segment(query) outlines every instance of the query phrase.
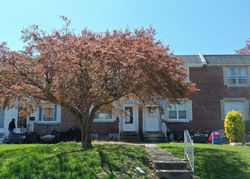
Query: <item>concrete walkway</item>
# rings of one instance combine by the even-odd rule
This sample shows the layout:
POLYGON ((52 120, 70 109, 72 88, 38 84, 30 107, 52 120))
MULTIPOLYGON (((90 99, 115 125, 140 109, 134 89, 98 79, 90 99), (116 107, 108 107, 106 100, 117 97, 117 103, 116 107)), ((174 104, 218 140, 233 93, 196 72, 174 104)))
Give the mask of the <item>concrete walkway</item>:
POLYGON ((148 153, 153 163, 153 166, 155 170, 155 175, 159 177, 159 178, 174 179, 191 179, 193 178, 191 174, 187 168, 186 162, 185 161, 180 159, 174 155, 158 147, 154 144, 145 144, 146 150, 148 153))
POLYGON ((165 150, 158 147, 154 144, 145 144, 146 150, 150 156, 152 161, 162 161, 177 160, 181 160, 178 158, 174 155, 170 153, 165 150))

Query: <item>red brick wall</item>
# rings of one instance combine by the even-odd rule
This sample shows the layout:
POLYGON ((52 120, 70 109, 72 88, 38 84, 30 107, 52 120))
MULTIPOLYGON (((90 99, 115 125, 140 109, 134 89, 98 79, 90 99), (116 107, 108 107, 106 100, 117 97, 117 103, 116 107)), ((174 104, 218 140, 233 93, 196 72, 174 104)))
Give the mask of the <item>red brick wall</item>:
MULTIPOLYGON (((172 130, 181 130, 188 129, 194 131, 201 131, 210 130, 223 129, 223 122, 224 122, 221 118, 221 106, 220 101, 224 98, 243 98, 250 99, 250 88, 244 87, 238 87, 230 88, 224 85, 223 74, 223 68, 219 66, 196 67, 190 68, 190 80, 196 83, 200 91, 192 96, 192 104, 193 120, 188 123, 168 123, 168 127, 172 130)), ((54 129, 58 131, 65 131, 72 127, 79 127, 78 123, 69 112, 63 109, 61 123, 54 125, 46 125, 36 124, 34 130, 42 134, 49 133, 54 129)), ((113 123, 94 123, 92 131, 100 134, 117 133, 119 132, 119 126, 117 121, 113 123)), ((247 121, 247 129, 250 130, 250 121, 247 121)))
MULTIPOLYGON (((57 124, 52 124, 46 125, 48 124, 35 124, 34 128, 34 132, 35 131, 40 134, 48 134, 52 132, 52 130, 55 130, 60 132, 64 132, 73 127, 80 128, 80 124, 68 110, 64 109, 62 109, 61 118, 61 122, 57 124)), ((96 133, 101 134, 118 133, 119 131, 119 127, 118 122, 110 122, 108 123, 94 123, 92 127, 92 132, 98 132, 96 133)))
POLYGON ((105 123, 101 122, 97 123, 94 123, 92 127, 92 132, 93 132, 103 135, 107 135, 112 133, 113 134, 118 134, 119 132, 119 123, 118 121, 116 122, 109 122, 105 123))
MULTIPOLYGON (((219 66, 214 66, 212 67, 208 66, 206 67, 196 67, 190 68, 190 80, 195 83, 196 83, 200 91, 193 95, 192 99, 193 121, 186 123, 169 123, 168 126, 173 130, 181 130, 188 129, 194 131, 199 131, 212 130, 223 129, 224 120, 221 119, 221 101, 224 98, 243 98, 250 99, 250 88, 246 87, 228 87, 224 85, 223 72, 223 67, 219 66)), ((247 127, 250 131, 250 121, 247 121, 247 127)))

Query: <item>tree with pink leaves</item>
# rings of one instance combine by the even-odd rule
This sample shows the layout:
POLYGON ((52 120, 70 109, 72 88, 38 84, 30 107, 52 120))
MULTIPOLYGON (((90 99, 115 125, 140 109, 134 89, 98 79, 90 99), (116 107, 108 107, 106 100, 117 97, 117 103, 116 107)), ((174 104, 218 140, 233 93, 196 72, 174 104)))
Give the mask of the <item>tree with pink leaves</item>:
POLYGON ((31 109, 39 106, 41 101, 48 101, 52 103, 57 104, 70 111, 81 124, 82 138, 82 147, 87 149, 92 147, 90 134, 94 116, 99 109, 116 101, 123 97, 132 95, 143 102, 148 101, 153 97, 157 97, 175 102, 182 98, 187 97, 196 90, 195 84, 185 81, 186 72, 182 65, 182 60, 170 54, 169 49, 160 42, 155 40, 155 30, 151 28, 147 29, 142 28, 131 31, 127 29, 121 30, 106 31, 105 33, 96 33, 86 29, 82 30, 78 35, 68 30, 69 20, 63 17, 66 23, 65 28, 48 33, 41 30, 35 25, 22 31, 22 39, 26 44, 23 50, 19 51, 13 51, 8 48, 6 43, 0 44, 0 105, 3 107, 12 106, 17 102, 27 109, 31 109))

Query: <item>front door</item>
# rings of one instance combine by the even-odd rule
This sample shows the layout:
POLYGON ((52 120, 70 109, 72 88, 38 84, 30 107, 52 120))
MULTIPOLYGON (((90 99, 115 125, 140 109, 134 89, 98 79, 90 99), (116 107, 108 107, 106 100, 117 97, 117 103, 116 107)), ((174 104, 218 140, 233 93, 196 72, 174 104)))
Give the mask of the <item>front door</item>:
POLYGON ((150 106, 146 107, 146 108, 144 112, 144 121, 146 124, 145 129, 146 127, 146 132, 155 132, 159 131, 159 121, 160 123, 159 115, 159 111, 157 106, 150 106))
POLYGON ((136 127, 137 121, 137 117, 136 113, 137 115, 136 109, 135 107, 131 105, 132 106, 125 106, 124 109, 123 123, 122 126, 124 132, 135 131, 137 131, 136 127))

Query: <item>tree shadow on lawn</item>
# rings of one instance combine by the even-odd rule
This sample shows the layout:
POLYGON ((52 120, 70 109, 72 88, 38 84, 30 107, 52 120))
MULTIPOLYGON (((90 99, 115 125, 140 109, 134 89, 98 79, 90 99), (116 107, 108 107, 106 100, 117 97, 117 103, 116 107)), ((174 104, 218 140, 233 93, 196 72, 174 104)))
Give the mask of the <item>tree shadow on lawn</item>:
POLYGON ((218 149, 204 148, 197 148, 195 151, 196 168, 194 169, 198 172, 195 173, 202 178, 207 179, 248 179, 250 178, 250 174, 248 172, 247 174, 248 163, 242 159, 240 155, 236 152, 218 149))
MULTIPOLYGON (((47 146, 43 147, 40 146, 36 147, 30 147, 10 149, 1 152, 0 161, 0 178, 68 178, 82 177, 87 178, 95 178, 94 169, 95 164, 96 164, 95 160, 87 160, 88 156, 86 157, 82 154, 87 151, 80 148, 78 149, 73 148, 73 150, 66 149, 63 151, 59 150, 60 146, 47 146), (92 171, 87 171, 83 166, 87 166, 88 164, 92 171), (81 164, 81 160, 83 160, 85 164, 81 164), (70 166, 72 164, 76 165, 74 167, 70 166), (73 155, 77 155, 77 157, 72 157, 73 155)), ((93 159, 93 151, 90 158, 93 159)))
MULTIPOLYGON (((240 155, 239 152, 230 151, 228 150, 209 148, 204 148, 196 147, 194 153, 195 151, 195 175, 199 177, 201 178, 199 179, 249 179, 250 177, 250 173, 247 172, 249 165, 240 155)), ((160 147, 167 150, 177 155, 178 157, 183 158, 184 153, 183 150, 184 150, 182 146, 178 147, 172 146, 166 146, 162 147, 160 147)))
POLYGON ((115 177, 114 171, 119 171, 119 172, 128 176, 131 177, 131 175, 127 172, 113 163, 111 162, 110 161, 105 153, 101 150, 99 150, 99 155, 101 162, 101 166, 102 168, 106 173, 110 175, 110 177, 115 177))
POLYGON ((102 168, 109 176, 111 178, 144 178, 136 169, 136 167, 140 167, 147 172, 148 159, 147 155, 143 154, 145 153, 142 148, 127 146, 119 147, 122 145, 113 145, 111 150, 107 147, 101 147, 103 148, 98 147, 98 151, 102 168), (115 152, 115 156, 112 151, 113 149, 115 152))
POLYGON ((134 172, 135 166, 146 161, 146 157, 140 153, 140 148, 136 148, 116 145, 112 145, 108 146, 104 145, 97 145, 91 150, 84 150, 78 146, 68 148, 63 145, 48 145, 44 147, 39 146, 37 147, 16 148, 11 150, 6 150, 0 153, 0 168, 6 168, 4 169, 0 169, 0 177, 9 177, 30 178, 34 177, 47 178, 66 178, 70 176, 72 178, 78 177, 91 178, 98 178, 98 173, 103 171, 106 173, 104 177, 114 178, 121 175, 130 178, 134 177, 135 173, 134 172), (133 161, 137 157, 137 162, 133 161))

